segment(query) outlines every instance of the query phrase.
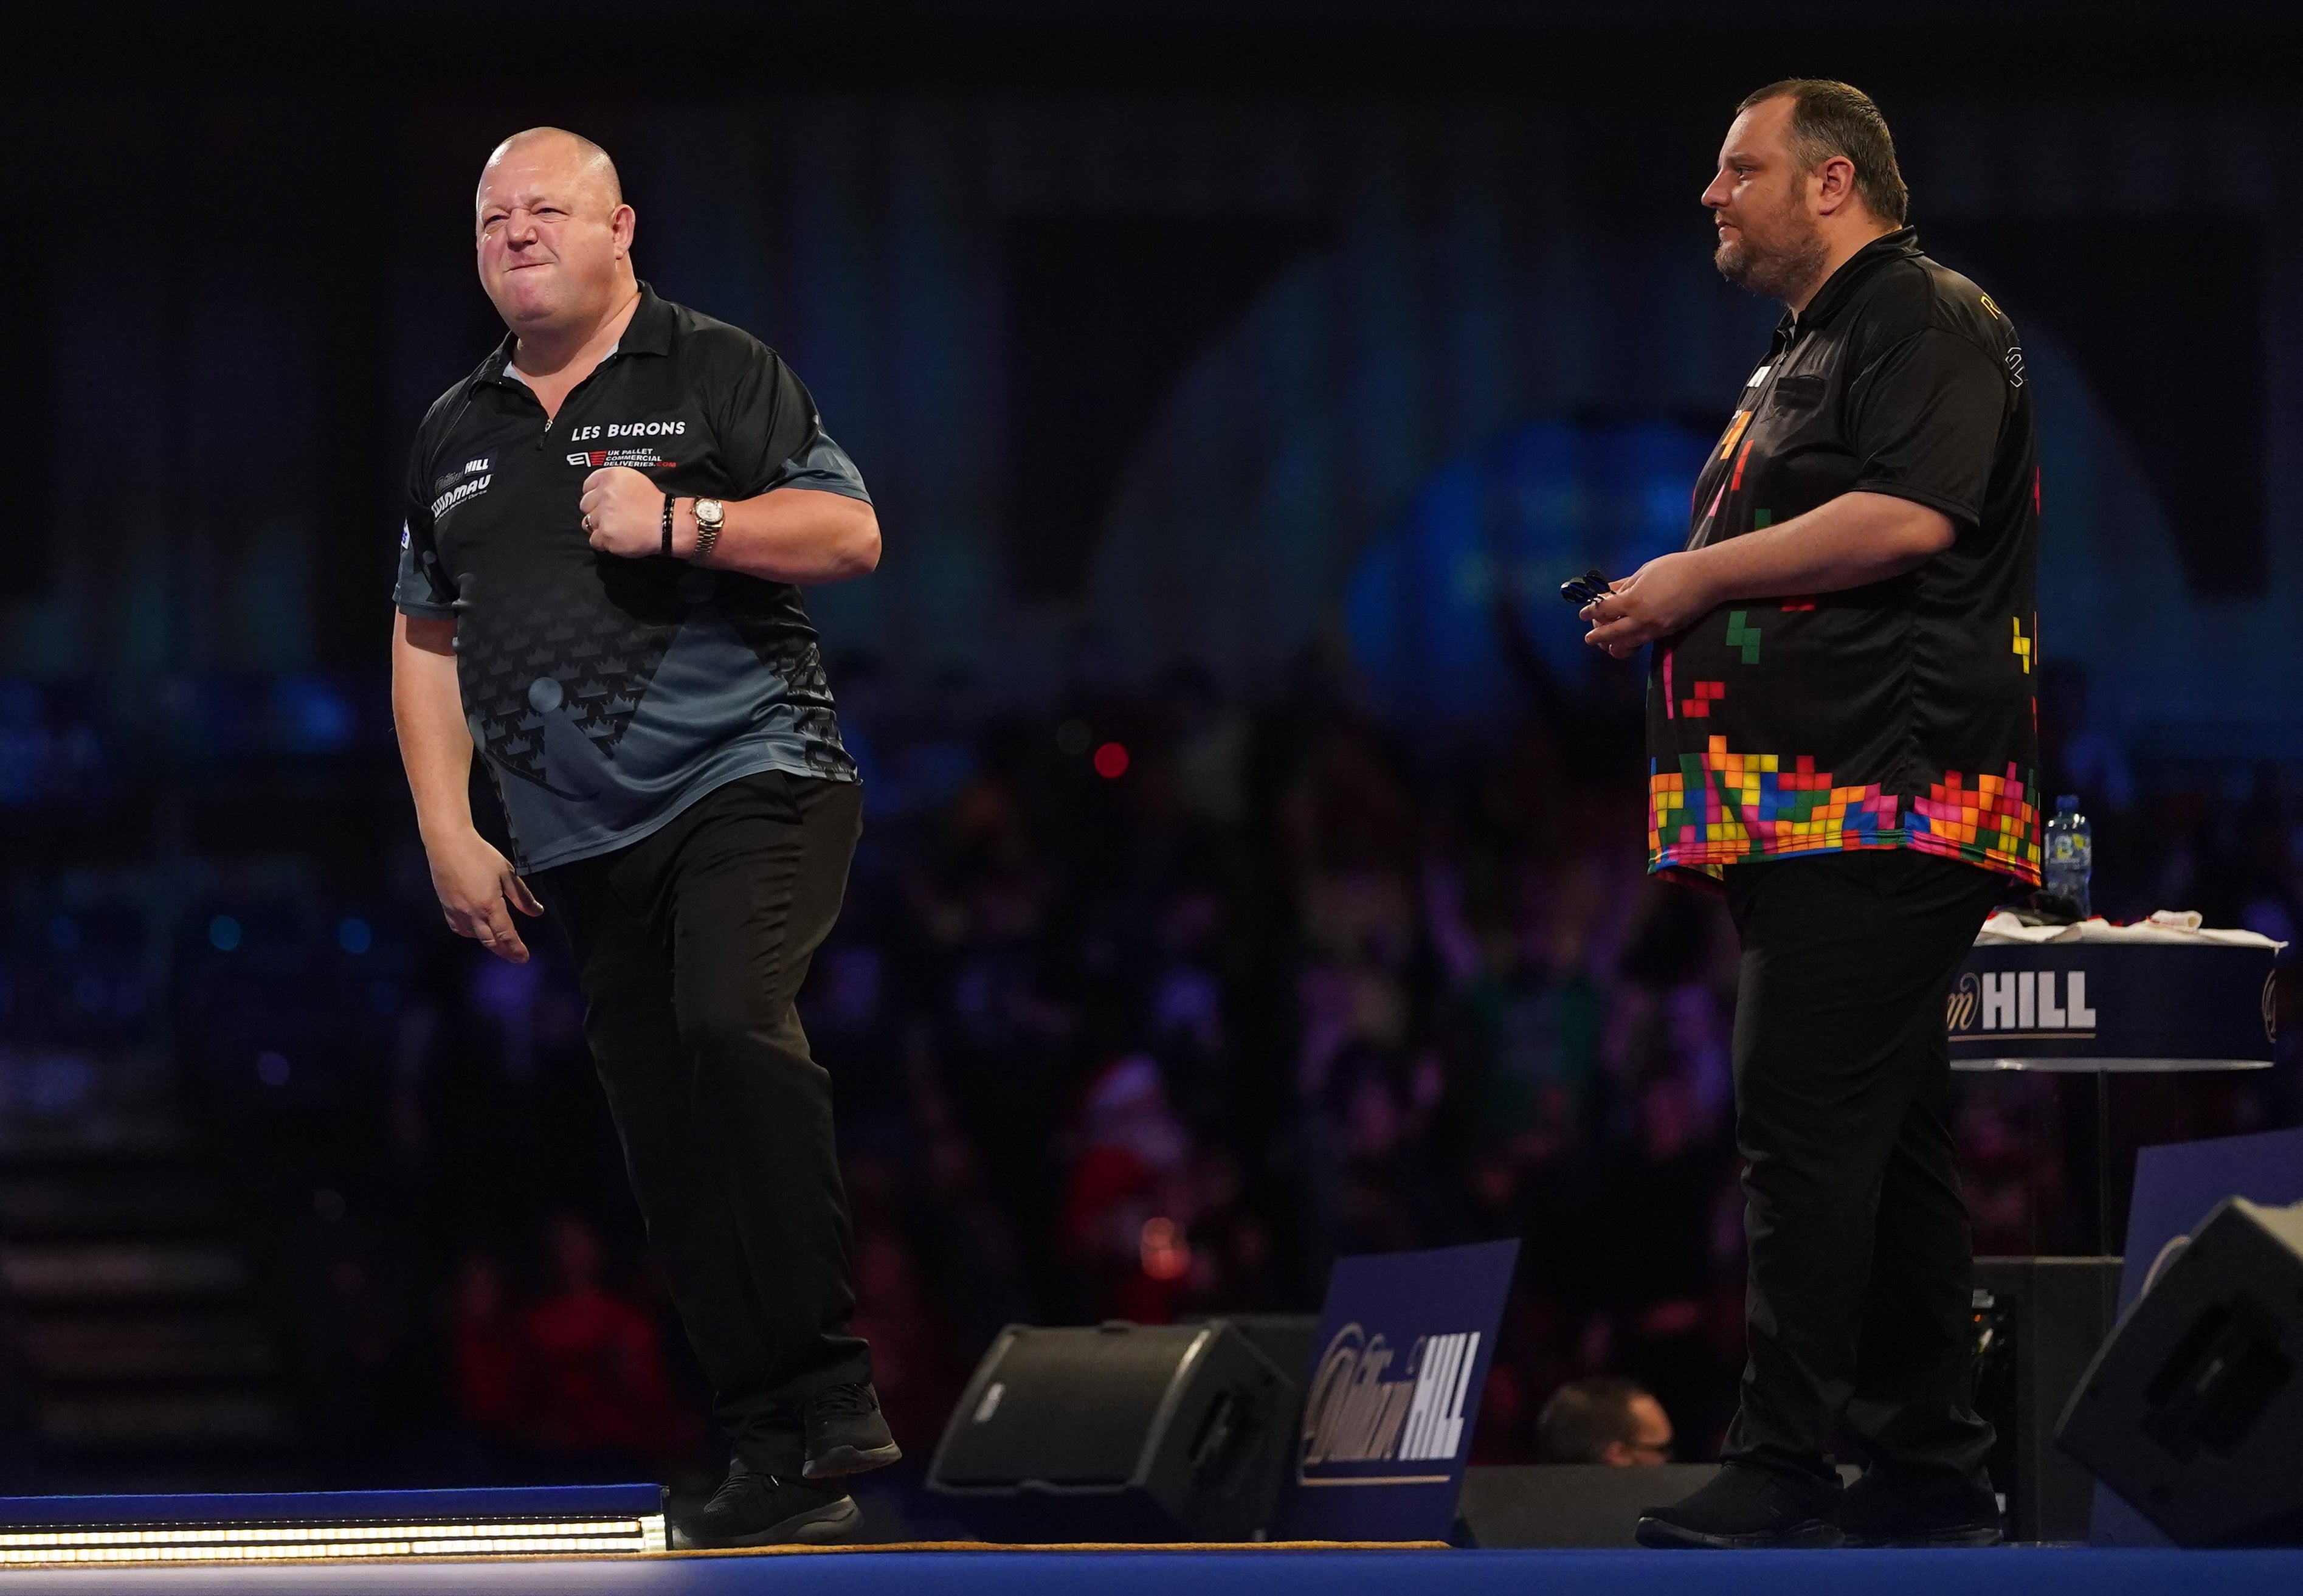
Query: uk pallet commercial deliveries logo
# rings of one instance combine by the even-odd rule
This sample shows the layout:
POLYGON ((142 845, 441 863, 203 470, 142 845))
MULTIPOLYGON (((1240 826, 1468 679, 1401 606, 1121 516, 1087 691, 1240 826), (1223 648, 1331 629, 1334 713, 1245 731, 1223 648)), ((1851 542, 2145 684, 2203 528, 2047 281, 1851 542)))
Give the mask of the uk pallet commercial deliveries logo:
POLYGON ((2086 1039, 2095 1036, 2098 1015, 2089 1001, 2086 970, 2054 970, 1963 973, 1948 998, 1947 1027, 1954 1036, 1971 1036, 1985 1032, 2004 1039, 2086 1039))
POLYGON ((1445 1466, 1453 1463, 1468 1438, 1465 1406, 1481 1336, 1477 1330, 1419 1336, 1402 1362, 1381 1333, 1370 1337, 1357 1322, 1339 1330, 1322 1355, 1307 1397, 1296 1473, 1298 1483, 1315 1486, 1446 1483, 1451 1478, 1445 1466), (1444 1472, 1316 1474, 1307 1472, 1327 1465, 1440 1463, 1444 1472), (1387 1378, 1395 1361, 1401 1361, 1400 1378, 1387 1378))
POLYGON ((678 461, 662 459, 653 446, 616 450, 602 450, 571 452, 565 457, 569 465, 594 469, 618 467, 642 469, 675 467, 678 461))

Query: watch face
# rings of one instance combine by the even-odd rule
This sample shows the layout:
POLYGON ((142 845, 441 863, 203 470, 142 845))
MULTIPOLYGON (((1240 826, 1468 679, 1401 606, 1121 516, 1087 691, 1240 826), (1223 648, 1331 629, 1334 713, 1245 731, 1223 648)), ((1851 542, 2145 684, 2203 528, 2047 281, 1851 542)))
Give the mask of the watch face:
POLYGON ((721 502, 699 498, 695 504, 695 516, 699 525, 719 528, 723 517, 723 507, 721 502))

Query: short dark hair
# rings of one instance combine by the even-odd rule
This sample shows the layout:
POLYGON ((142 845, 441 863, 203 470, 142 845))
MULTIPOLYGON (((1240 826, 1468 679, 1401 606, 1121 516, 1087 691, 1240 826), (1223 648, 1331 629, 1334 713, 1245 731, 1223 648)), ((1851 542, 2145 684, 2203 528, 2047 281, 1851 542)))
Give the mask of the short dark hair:
POLYGON ((1899 171, 1891 132, 1875 103, 1859 89, 1834 80, 1791 79, 1773 83, 1748 96, 1737 107, 1738 114, 1771 100, 1787 97, 1795 104, 1788 132, 1795 155, 1809 172, 1834 156, 1844 156, 1853 165, 1856 190, 1876 217, 1897 227, 1905 224, 1910 193, 1899 171))
POLYGON ((1601 1375, 1569 1381, 1554 1391, 1539 1414, 1536 1425, 1539 1453, 1545 1463, 1594 1464, 1604 1461, 1603 1455, 1609 1443, 1635 1444, 1639 1429, 1631 1409, 1636 1399, 1653 1397, 1643 1386, 1627 1377, 1601 1375))

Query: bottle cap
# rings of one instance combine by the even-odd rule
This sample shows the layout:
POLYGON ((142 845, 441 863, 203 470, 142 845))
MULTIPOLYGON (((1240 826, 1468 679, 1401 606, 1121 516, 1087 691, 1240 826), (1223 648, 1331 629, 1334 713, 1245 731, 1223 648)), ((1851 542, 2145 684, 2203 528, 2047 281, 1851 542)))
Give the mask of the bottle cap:
POLYGON ((2059 813, 2075 813, 2079 806, 2078 795, 2067 794, 2059 796, 2057 799, 2057 808, 2059 813))

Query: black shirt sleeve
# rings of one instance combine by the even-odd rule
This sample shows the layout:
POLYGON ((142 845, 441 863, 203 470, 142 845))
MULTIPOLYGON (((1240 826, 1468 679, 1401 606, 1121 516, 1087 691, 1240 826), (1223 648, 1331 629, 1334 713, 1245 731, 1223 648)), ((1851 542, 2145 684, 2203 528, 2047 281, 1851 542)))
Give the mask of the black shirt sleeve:
POLYGON ((427 495, 430 446, 426 435, 428 429, 420 429, 411 451, 404 488, 404 515, 396 578, 392 597, 400 612, 418 619, 452 620, 454 594, 440 567, 434 542, 434 520, 427 495))
POLYGON ((769 485, 770 488, 794 487, 833 493, 870 503, 872 499, 857 469, 844 450, 819 427, 800 453, 783 463, 769 485))
POLYGON ((1978 345, 1949 331, 1931 327, 1911 334, 1885 351, 1854 380, 1851 392, 1851 435, 1860 473, 1852 491, 1894 495, 1937 509, 1965 528, 1979 524, 2005 406, 2007 389, 2003 372, 1978 345))
POLYGON ((751 498, 782 485, 787 465, 806 449, 819 429, 815 403, 805 385, 777 354, 763 346, 735 375, 715 423, 720 447, 741 497, 751 498))

